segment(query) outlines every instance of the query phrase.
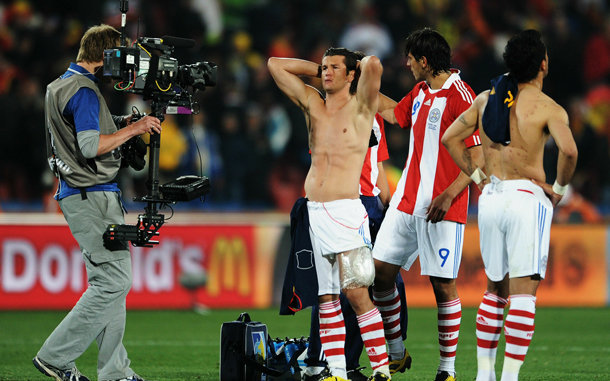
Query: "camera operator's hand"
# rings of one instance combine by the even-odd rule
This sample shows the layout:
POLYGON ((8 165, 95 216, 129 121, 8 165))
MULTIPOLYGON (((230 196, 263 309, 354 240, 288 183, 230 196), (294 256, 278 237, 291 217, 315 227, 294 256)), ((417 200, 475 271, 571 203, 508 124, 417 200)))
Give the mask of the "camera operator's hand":
POLYGON ((153 116, 147 116, 134 123, 130 124, 128 128, 133 129, 135 135, 141 135, 145 133, 151 133, 149 134, 157 133, 161 133, 161 123, 159 119, 153 116))
POLYGON ((158 118, 151 116, 147 116, 136 122, 132 123, 127 127, 120 129, 116 132, 108 135, 100 135, 100 138, 97 152, 97 156, 107 153, 115 149, 133 137, 148 133, 152 134, 161 132, 161 123, 158 118))
POLYGON ((133 116, 133 114, 131 114, 123 116, 124 122, 125 120, 125 125, 127 126, 131 125, 133 116))

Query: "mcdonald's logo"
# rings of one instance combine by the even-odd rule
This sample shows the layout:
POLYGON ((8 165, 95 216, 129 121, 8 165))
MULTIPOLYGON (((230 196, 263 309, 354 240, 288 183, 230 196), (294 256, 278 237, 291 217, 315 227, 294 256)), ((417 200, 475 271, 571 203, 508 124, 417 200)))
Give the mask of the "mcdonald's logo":
POLYGON ((210 296, 218 296, 223 291, 235 291, 242 296, 247 296, 250 292, 250 276, 249 271, 250 265, 246 243, 242 237, 227 238, 225 237, 219 237, 214 243, 211 253, 211 257, 208 270, 208 276, 207 291, 210 296))

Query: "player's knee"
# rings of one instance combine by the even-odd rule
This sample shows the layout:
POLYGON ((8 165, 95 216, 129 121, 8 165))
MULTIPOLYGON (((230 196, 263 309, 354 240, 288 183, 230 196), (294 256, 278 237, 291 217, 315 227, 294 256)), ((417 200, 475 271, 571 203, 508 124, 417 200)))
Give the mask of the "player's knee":
POLYGON ((376 290, 384 290, 392 288, 395 282, 397 276, 401 266, 394 265, 384 262, 378 260, 374 260, 375 266, 375 275, 374 284, 376 290))
POLYGON ((362 247, 343 253, 339 256, 341 273, 340 281, 341 279, 341 289, 351 289, 363 287, 368 287, 373 283, 375 276, 375 268, 371 250, 367 247, 362 247))

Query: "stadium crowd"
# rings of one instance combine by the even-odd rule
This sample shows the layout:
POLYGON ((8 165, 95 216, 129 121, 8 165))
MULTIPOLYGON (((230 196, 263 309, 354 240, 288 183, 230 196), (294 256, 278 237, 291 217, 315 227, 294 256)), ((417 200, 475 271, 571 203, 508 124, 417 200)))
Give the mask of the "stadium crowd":
MULTIPOLYGON (((489 80, 505 71, 501 55, 508 37, 526 28, 540 29, 545 39, 552 69, 543 90, 567 110, 580 155, 570 194, 554 218, 566 222, 596 222, 610 218, 610 31, 610 5, 605 0, 517 0, 513 1, 455 0, 349 0, 175 0, 131 0, 128 15, 128 35, 132 40, 139 36, 160 37, 167 35, 195 39, 195 49, 176 48, 174 55, 181 65, 205 60, 218 64, 218 86, 196 94, 201 112, 193 116, 168 116, 163 125, 160 165, 162 183, 183 174, 202 173, 211 179, 212 191, 204 204, 188 203, 189 208, 229 210, 288 210, 303 191, 303 181, 310 164, 306 124, 301 112, 275 86, 266 66, 267 57, 298 57, 318 63, 328 46, 342 46, 378 56, 384 64, 381 91, 397 101, 416 84, 406 66, 403 51, 405 37, 413 30, 428 26, 445 35, 453 50, 452 66, 460 69, 462 78, 478 93, 489 88, 489 80)), ((80 38, 89 26, 103 22, 120 28, 119 2, 115 0, 79 1, 45 0, 1 0, 0 5, 0 112, 5 120, 0 126, 0 208, 7 210, 43 210, 48 193, 54 193, 54 180, 45 160, 44 109, 45 88, 75 60, 80 38)), ((408 154, 408 134, 396 126, 386 127, 390 158, 386 172, 397 181, 408 154)), ((139 95, 120 93, 107 84, 100 86, 114 114, 130 113, 131 104, 148 113, 148 106, 139 95), (125 97, 131 97, 124 110, 125 97)), ((146 171, 123 170, 119 181, 127 199, 145 194, 146 171)), ((544 158, 548 183, 554 182, 556 163, 544 158)), ((545 149, 555 157, 557 149, 551 138, 545 149)))

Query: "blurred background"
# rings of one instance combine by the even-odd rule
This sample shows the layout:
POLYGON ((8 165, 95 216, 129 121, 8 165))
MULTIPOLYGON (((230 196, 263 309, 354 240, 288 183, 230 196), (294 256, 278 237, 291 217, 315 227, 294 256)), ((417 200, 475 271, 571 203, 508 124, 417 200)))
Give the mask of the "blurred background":
MULTIPOLYGON (((533 28, 542 31, 548 49, 550 72, 542 89, 567 110, 580 153, 567 213, 556 212, 556 219, 573 222, 609 220, 610 210, 610 10, 607 0, 518 0, 514 1, 452 0, 294 0, 290 1, 270 0, 133 0, 129 2, 128 37, 169 35, 196 40, 195 49, 176 49, 174 55, 181 65, 205 60, 218 64, 218 85, 196 95, 202 112, 194 116, 168 116, 164 126, 160 163, 162 181, 184 174, 202 173, 210 178, 213 190, 205 202, 180 205, 186 209, 245 211, 288 211, 302 191, 303 181, 310 164, 303 113, 278 90, 265 66, 268 56, 296 57, 318 62, 329 46, 343 46, 379 56, 384 65, 382 92, 398 101, 413 87, 415 80, 405 64, 403 50, 405 37, 416 28, 431 27, 443 34, 452 46, 454 67, 460 69, 462 78, 478 93, 489 88, 489 80, 505 71, 501 55, 507 39, 522 29, 533 28)), ((119 1, 5 0, 0 2, 0 108, 2 114, 0 152, 0 208, 5 211, 56 211, 55 204, 44 198, 56 190, 45 160, 43 103, 46 85, 63 73, 76 56, 82 34, 89 26, 103 22, 120 29, 119 1)), ((408 153, 408 133, 397 127, 387 127, 390 160, 386 163, 392 186, 397 181, 408 153)), ((144 112, 150 111, 140 97, 117 92, 109 84, 101 86, 113 114, 127 114, 135 104, 144 112)), ((126 200, 145 194, 146 171, 137 172, 123 170, 119 181, 126 200)), ((548 183, 555 181, 557 147, 549 140, 545 162, 548 183)), ((471 207, 476 212, 476 191, 471 207)))
MULTIPOLYGON (((301 110, 279 91, 266 67, 268 57, 294 57, 320 62, 326 48, 342 46, 378 56, 384 64, 381 92, 398 101, 415 85, 403 55, 404 40, 411 31, 428 26, 441 32, 452 46, 453 65, 477 94, 489 88, 489 80, 505 71, 501 56, 508 38, 521 30, 532 28, 542 31, 548 51, 550 71, 542 90, 567 110, 579 151, 578 165, 568 193, 554 214, 555 222, 563 223, 553 230, 548 286, 549 304, 607 305, 608 301, 607 249, 610 208, 610 6, 607 0, 188 0, 133 0, 129 2, 127 33, 129 38, 173 36, 196 40, 195 49, 177 49, 173 55, 182 64, 209 61, 218 64, 218 85, 195 94, 201 113, 191 116, 168 116, 163 125, 160 160, 161 184, 183 174, 202 174, 209 177, 213 188, 203 204, 197 201, 176 204, 176 224, 162 228, 161 245, 153 249, 134 248, 134 292, 150 292, 131 299, 130 306, 184 307, 196 303, 219 307, 235 305, 267 306, 276 303, 285 264, 287 237, 288 212, 297 198, 303 194, 303 183, 310 164, 306 124, 301 110), (159 302, 159 293, 172 291, 166 304, 159 302), (558 292, 574 296, 559 300, 552 299, 558 292), (579 300, 586 293, 591 299, 579 300)), ((81 36, 88 27, 104 22, 120 29, 119 0, 0 0, 0 217, 1 223, 3 308, 29 308, 20 295, 69 295, 64 304, 48 304, 48 308, 70 308, 84 288, 78 250, 52 197, 57 186, 46 162, 44 123, 45 86, 63 73, 76 58, 81 36)), ((478 232, 475 221, 467 229, 462 270, 464 282, 473 282, 473 305, 478 304, 485 282, 478 246, 478 232)), ((386 127, 390 159, 384 164, 393 190, 408 156, 409 132, 390 125, 386 127)), ((147 171, 122 170, 118 181, 130 213, 125 220, 132 224, 144 205, 130 202, 134 196, 144 196, 147 171)), ((130 113, 134 105, 147 114, 151 109, 139 96, 123 94, 106 85, 100 85, 112 112, 117 115, 130 113)), ((551 138, 546 146, 544 165, 548 184, 555 181, 557 149, 551 138)), ((422 287, 422 305, 433 301, 426 279, 413 270, 406 287, 422 287)), ((478 190, 472 189, 469 220, 476 221, 478 190)), ((320 88, 320 83, 313 79, 308 83, 320 88)))

